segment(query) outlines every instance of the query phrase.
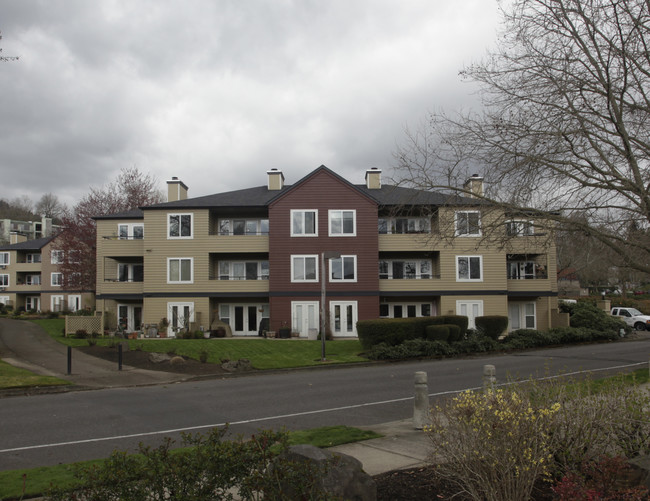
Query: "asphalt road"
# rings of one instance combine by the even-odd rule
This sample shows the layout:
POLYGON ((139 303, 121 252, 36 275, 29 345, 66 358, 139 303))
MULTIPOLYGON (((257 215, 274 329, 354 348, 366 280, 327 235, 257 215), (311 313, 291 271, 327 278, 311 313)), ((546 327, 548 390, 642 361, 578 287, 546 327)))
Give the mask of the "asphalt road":
POLYGON ((650 356, 650 340, 643 340, 531 351, 515 354, 436 361, 422 361, 371 366, 302 370, 248 376, 239 378, 182 383, 136 388, 122 388, 0 399, 0 470, 34 467, 104 457, 114 450, 133 450, 139 442, 158 444, 165 435, 178 439, 181 431, 198 432, 230 423, 230 434, 250 434, 262 428, 302 429, 326 425, 369 426, 412 417, 414 372, 427 371, 431 400, 481 385, 484 364, 496 365, 498 382, 504 382, 508 379, 596 369, 600 373, 647 367, 650 356))

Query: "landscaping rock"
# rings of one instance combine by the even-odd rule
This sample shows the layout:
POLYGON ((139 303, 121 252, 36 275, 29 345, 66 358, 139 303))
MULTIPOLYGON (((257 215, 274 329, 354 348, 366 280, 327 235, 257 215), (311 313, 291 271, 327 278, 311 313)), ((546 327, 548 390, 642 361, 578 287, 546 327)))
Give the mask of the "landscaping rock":
POLYGON ((631 471, 626 475, 628 478, 626 483, 628 487, 632 487, 642 485, 650 489, 650 456, 644 455, 628 460, 631 471))
POLYGON ((153 363, 162 363, 167 362, 171 360, 172 356, 169 355, 165 353, 159 353, 153 352, 148 355, 149 360, 153 363))
POLYGON ((252 370, 252 367, 249 359, 240 359, 236 361, 232 361, 228 360, 222 363, 221 367, 225 370, 231 372, 240 372, 252 370))
POLYGON ((174 366, 185 365, 186 362, 184 358, 180 356, 175 356, 169 360, 170 365, 174 366))
MULTIPOLYGON (((312 464, 321 474, 318 486, 326 493, 336 498, 354 501, 377 501, 377 488, 373 478, 363 471, 361 462, 355 458, 341 453, 335 453, 310 445, 296 445, 290 447, 288 451, 280 456, 279 459, 298 463, 307 462, 312 464)), ((287 492, 288 499, 300 499, 300 493, 287 492)))

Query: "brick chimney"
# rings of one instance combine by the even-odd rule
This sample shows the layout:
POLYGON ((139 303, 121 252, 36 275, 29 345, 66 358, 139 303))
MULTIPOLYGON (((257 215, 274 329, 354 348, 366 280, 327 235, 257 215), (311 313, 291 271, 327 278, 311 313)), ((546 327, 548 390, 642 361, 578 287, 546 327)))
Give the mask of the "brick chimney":
POLYGON ((368 189, 381 189, 381 170, 375 167, 374 167, 366 171, 365 179, 366 181, 366 185, 368 189))
POLYGON ((181 181, 176 177, 172 177, 172 180, 167 181, 168 187, 168 202, 188 199, 187 198, 188 187, 181 181))
POLYGON ((268 179, 268 191, 276 191, 281 190, 284 186, 284 177, 281 171, 275 168, 267 171, 268 179))
POLYGON ((470 192, 469 196, 472 198, 479 198, 483 197, 483 177, 479 176, 478 174, 474 174, 465 182, 464 187, 465 190, 470 192))

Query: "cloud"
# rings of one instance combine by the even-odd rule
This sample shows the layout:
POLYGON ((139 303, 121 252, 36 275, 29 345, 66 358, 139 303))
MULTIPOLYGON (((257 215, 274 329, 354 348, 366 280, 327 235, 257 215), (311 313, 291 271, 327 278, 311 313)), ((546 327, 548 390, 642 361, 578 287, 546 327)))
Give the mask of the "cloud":
POLYGON ((165 1, 145 0, 47 1, 26 0, 3 4, 2 45, 5 55, 20 55, 19 62, 0 63, 0 106, 0 164, 3 174, 3 198, 26 194, 35 199, 51 191, 70 204, 89 190, 111 181, 122 167, 135 165, 163 181, 175 175, 187 182, 191 197, 264 183, 268 168, 282 168, 289 183, 294 182, 322 163, 354 182, 362 183, 365 169, 374 166, 389 170, 394 144, 400 140, 405 126, 420 121, 429 110, 471 102, 470 87, 461 84, 456 74, 463 65, 480 57, 495 36, 496 3, 488 0, 428 1, 411 0, 341 1, 165 1))

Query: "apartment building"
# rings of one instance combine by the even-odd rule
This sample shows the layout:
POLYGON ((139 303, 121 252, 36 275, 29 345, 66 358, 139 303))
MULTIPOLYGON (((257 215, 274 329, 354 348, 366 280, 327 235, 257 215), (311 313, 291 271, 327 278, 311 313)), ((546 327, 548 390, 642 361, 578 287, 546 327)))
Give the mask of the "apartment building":
MULTIPOLYGON (((264 321, 274 332, 287 325, 305 339, 320 331, 323 301, 326 327, 334 337, 356 337, 356 322, 361 319, 459 314, 468 316, 471 324, 480 315, 508 315, 511 328, 550 328, 557 305, 556 257, 553 241, 538 233, 534 221, 525 218, 511 219, 490 209, 477 197, 455 198, 443 194, 382 184, 380 169, 367 170, 364 185, 354 185, 323 165, 294 184, 286 186, 281 170, 268 170, 265 185, 189 199, 187 185, 175 178, 168 182, 168 202, 125 213, 97 217, 97 308, 132 331, 144 324, 159 324, 163 317, 170 322, 166 334, 172 336, 189 321, 193 327, 208 330, 216 319, 229 323, 234 335, 257 336, 264 321), (487 225, 499 224, 498 238, 485 236, 487 225)), ((472 193, 481 193, 483 180, 477 176, 467 181, 472 193)))
POLYGON ((26 235, 11 232, 10 238, 11 244, 0 247, 0 303, 13 307, 14 311, 58 312, 65 311, 76 311, 83 308, 95 309, 94 292, 67 290, 63 290, 63 275, 59 266, 66 257, 61 250, 57 248, 57 235, 28 240, 26 235))
POLYGON ((53 219, 43 216, 40 221, 26 221, 11 219, 0 219, 0 242, 11 242, 10 234, 15 233, 25 236, 28 240, 37 239, 48 237, 58 233, 62 228, 58 225, 53 224, 53 219))

